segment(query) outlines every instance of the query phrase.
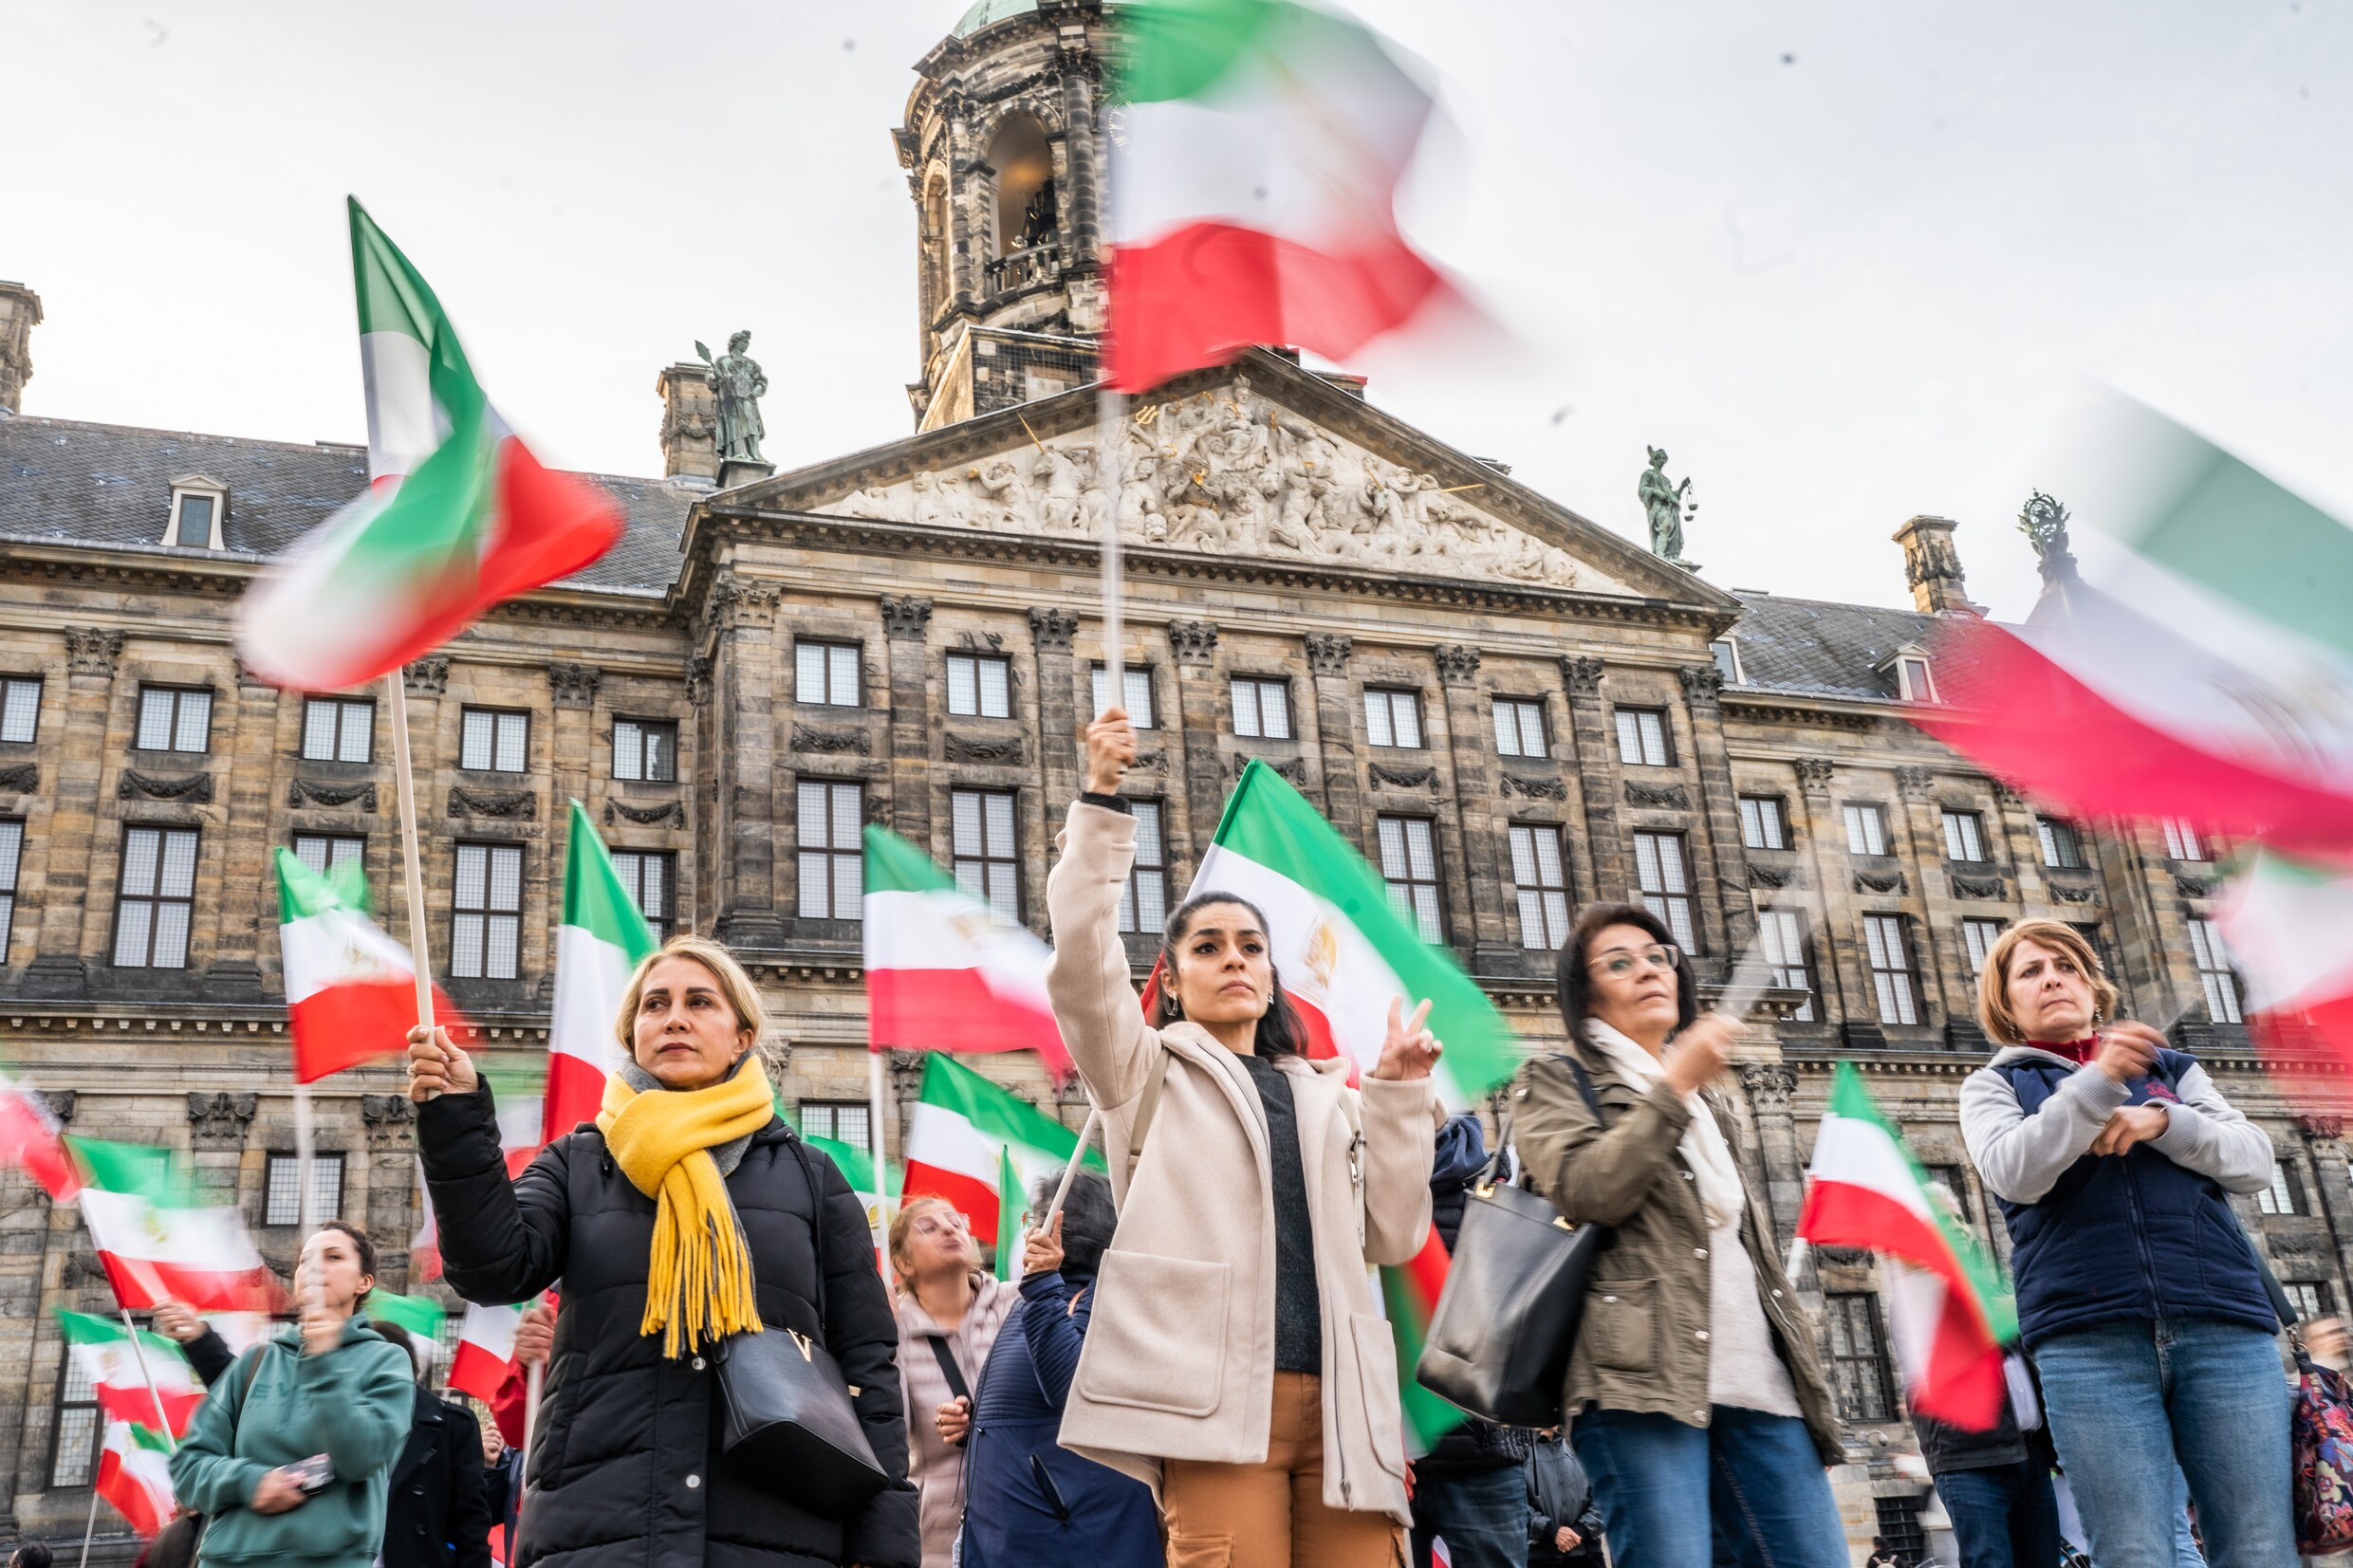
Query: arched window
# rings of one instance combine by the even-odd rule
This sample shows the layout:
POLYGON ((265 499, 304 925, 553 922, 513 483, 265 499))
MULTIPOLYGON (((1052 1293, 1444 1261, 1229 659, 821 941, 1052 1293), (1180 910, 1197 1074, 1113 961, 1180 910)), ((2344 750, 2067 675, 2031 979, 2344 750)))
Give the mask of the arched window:
POLYGON ((991 143, 988 161, 997 174, 992 254, 997 257, 1052 242, 1059 237, 1060 213, 1051 150, 1043 125, 1033 117, 1025 114, 1010 117, 999 128, 991 143))

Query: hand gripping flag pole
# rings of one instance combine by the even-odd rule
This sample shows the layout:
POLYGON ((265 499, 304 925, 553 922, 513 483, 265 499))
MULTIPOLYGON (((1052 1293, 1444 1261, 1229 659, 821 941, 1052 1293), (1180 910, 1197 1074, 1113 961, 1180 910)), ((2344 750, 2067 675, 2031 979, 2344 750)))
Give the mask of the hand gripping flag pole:
POLYGON ((124 1330, 157 1415, 157 1429, 170 1448, 176 1449, 176 1442, 172 1433, 171 1423, 151 1368, 145 1356, 139 1337, 127 1309, 119 1303, 119 1311, 124 1330))

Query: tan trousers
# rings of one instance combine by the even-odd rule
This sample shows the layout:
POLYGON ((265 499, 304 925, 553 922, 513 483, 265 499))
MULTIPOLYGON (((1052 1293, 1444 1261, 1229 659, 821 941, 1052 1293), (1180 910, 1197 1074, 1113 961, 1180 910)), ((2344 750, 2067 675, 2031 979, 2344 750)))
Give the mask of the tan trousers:
POLYGON ((1398 1568, 1404 1560, 1404 1530, 1384 1513, 1342 1511, 1325 1504, 1321 1378, 1312 1374, 1280 1372, 1275 1374, 1268 1458, 1259 1464, 1231 1464, 1170 1459, 1164 1465, 1163 1490, 1168 1568, 1398 1568))

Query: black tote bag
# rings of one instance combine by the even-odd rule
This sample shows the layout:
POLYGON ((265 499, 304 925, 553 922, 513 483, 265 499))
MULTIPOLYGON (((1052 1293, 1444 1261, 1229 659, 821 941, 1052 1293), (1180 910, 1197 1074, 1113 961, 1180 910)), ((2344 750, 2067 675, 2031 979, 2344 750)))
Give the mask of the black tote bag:
MULTIPOLYGON (((1498 1425, 1549 1429, 1560 1424, 1566 1371, 1595 1262, 1613 1237, 1607 1227, 1570 1225, 1547 1200, 1496 1180, 1510 1141, 1508 1118, 1488 1168, 1469 1194, 1444 1287, 1433 1315, 1416 1370, 1417 1381, 1471 1414, 1498 1425)), ((1583 1097, 1600 1121, 1601 1109, 1585 1069, 1572 1055, 1563 1054, 1583 1097)))

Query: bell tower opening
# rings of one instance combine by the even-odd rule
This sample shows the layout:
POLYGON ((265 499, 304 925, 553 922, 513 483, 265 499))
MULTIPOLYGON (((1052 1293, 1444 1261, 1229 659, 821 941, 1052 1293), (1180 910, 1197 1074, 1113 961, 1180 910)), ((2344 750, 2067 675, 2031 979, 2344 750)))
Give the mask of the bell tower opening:
POLYGON ((1014 115, 999 125, 987 160, 996 172, 995 231, 994 256, 1000 260, 1018 252, 1053 245, 1059 237, 1058 201, 1052 153, 1043 125, 1029 115, 1014 115))

